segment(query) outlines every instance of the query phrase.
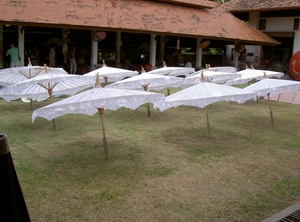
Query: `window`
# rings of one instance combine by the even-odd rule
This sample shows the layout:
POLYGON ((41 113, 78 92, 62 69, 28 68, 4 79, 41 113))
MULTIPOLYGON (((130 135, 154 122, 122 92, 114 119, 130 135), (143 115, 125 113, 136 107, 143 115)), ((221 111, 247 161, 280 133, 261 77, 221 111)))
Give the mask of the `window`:
POLYGON ((266 30, 266 19, 260 19, 259 24, 259 30, 266 30))
POLYGON ((299 18, 295 18, 294 21, 294 30, 299 30, 299 18))

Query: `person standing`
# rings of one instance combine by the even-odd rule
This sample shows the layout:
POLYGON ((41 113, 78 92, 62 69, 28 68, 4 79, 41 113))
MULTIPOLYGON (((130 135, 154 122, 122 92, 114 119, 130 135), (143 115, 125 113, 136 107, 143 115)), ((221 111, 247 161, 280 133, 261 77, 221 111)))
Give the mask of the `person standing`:
POLYGON ((11 43, 10 45, 10 49, 8 51, 7 49, 6 56, 10 55, 11 58, 10 67, 19 67, 20 58, 19 57, 19 52, 18 48, 14 47, 14 44, 11 43))
POLYGON ((55 48, 56 50, 56 45, 55 45, 51 48, 50 48, 48 56, 49 62, 49 67, 55 67, 55 59, 56 53, 55 48))
POLYGON ((77 70, 76 54, 76 46, 73 46, 72 50, 70 52, 70 74, 76 74, 77 70))
POLYGON ((188 59, 187 58, 187 62, 185 66, 186 67, 192 67, 192 64, 190 60, 188 59))

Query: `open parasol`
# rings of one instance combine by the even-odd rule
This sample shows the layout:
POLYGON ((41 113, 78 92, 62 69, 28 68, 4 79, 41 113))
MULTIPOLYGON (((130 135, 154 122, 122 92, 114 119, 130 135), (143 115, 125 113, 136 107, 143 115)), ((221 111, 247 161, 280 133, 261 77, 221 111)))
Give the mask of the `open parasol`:
POLYGON ((82 76, 92 83, 94 83, 95 82, 96 74, 99 74, 100 78, 101 76, 100 82, 114 82, 122 80, 123 78, 130 77, 138 75, 138 72, 136 71, 129 70, 125 69, 110 67, 106 66, 104 59, 103 61, 103 65, 102 67, 87 73, 82 76))
MULTIPOLYGON (((142 90, 146 91, 155 90, 161 90, 167 88, 168 90, 168 96, 169 94, 169 87, 180 87, 182 82, 182 78, 171 76, 157 75, 146 73, 142 66, 142 74, 110 84, 104 87, 107 88, 123 89, 142 90)), ((150 116, 150 110, 149 105, 147 106, 148 110, 148 116, 150 116)))
POLYGON ((99 82, 99 77, 97 77, 95 88, 83 92, 47 106, 41 108, 34 111, 32 115, 32 122, 38 117, 42 117, 48 120, 51 120, 57 117, 62 116, 68 114, 80 114, 93 115, 98 112, 100 114, 102 127, 103 138, 103 142, 105 154, 105 160, 109 159, 107 143, 103 119, 104 110, 116 110, 122 107, 132 109, 136 109, 141 105, 145 103, 152 103, 156 106, 164 102, 165 98, 163 94, 159 93, 149 92, 134 90, 114 89, 106 88, 102 88, 99 82))
POLYGON ((172 76, 177 76, 186 77, 195 72, 195 69, 190 67, 168 67, 165 62, 164 60, 163 62, 163 67, 147 72, 149 74, 163 75, 172 76))
POLYGON ((201 75, 203 74, 206 79, 210 82, 215 83, 225 83, 225 82, 230 80, 235 79, 241 76, 241 74, 235 73, 223 72, 215 71, 201 70, 194 73, 194 74, 188 77, 183 80, 183 84, 182 86, 186 87, 191 86, 197 84, 201 81, 201 75))
POLYGON ((30 66, 17 67, 2 69, 0 71, 0 85, 7 86, 14 84, 19 83, 25 80, 33 78, 37 76, 42 75, 47 73, 60 74, 67 74, 67 73, 64 69, 60 68, 53 68, 45 66, 32 66, 28 65, 30 66))
POLYGON ((85 89, 92 86, 92 84, 84 80, 83 80, 82 76, 69 74, 60 74, 46 73, 46 74, 38 76, 34 78, 26 80, 16 84, 8 86, 0 91, 0 97, 9 102, 16 99, 23 98, 27 98, 34 99, 38 101, 41 101, 56 94, 61 94, 72 95, 76 93, 81 90, 85 89))
POLYGON ((223 66, 215 67, 211 67, 210 64, 206 64, 206 69, 203 70, 212 71, 224 72, 229 73, 236 73, 237 71, 235 67, 231 66, 223 66))
POLYGON ((250 99, 256 99, 255 93, 247 90, 241 89, 235 87, 206 82, 204 75, 200 83, 177 92, 171 95, 166 97, 166 102, 162 104, 158 108, 163 111, 172 107, 177 107, 182 105, 189 106, 193 106, 201 108, 205 108, 207 125, 208 137, 211 138, 210 131, 210 125, 208 117, 208 111, 207 106, 213 103, 221 101, 233 101, 239 103, 243 103, 250 99))
POLYGON ((265 70, 258 70, 253 68, 253 66, 252 65, 250 70, 248 67, 244 70, 237 72, 238 74, 242 74, 241 76, 235 79, 227 81, 225 84, 228 85, 240 84, 244 84, 254 80, 255 81, 257 81, 263 79, 265 75, 268 77, 274 77, 279 78, 285 75, 283 74, 285 73, 275 71, 265 70))
POLYGON ((295 81, 291 80, 274 79, 270 79, 265 75, 264 79, 263 79, 244 88, 245 90, 249 90, 255 92, 258 97, 263 97, 267 95, 268 99, 270 114, 271 121, 272 125, 274 125, 272 108, 271 107, 270 97, 277 95, 283 92, 292 91, 298 91, 300 88, 300 82, 295 81))

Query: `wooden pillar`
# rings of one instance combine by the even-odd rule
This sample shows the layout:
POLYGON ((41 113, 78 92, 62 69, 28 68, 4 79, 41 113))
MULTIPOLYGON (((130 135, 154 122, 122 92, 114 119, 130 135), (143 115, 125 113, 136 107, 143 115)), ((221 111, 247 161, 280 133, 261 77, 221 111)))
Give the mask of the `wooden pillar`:
POLYGON ((156 67, 156 45, 155 36, 157 35, 153 34, 150 34, 150 56, 149 60, 150 59, 149 63, 151 64, 153 68, 156 67))
POLYGON ((196 53, 196 69, 200 69, 202 66, 202 48, 199 47, 200 44, 202 40, 202 38, 197 38, 196 53))

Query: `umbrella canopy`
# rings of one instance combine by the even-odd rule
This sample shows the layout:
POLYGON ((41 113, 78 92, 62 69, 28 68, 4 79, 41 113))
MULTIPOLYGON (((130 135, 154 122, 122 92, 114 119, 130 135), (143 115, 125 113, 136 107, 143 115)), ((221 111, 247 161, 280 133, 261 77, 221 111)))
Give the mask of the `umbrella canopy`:
POLYGON ((285 75, 283 74, 285 73, 274 71, 264 70, 248 69, 247 67, 247 69, 237 72, 238 74, 242 74, 241 76, 235 79, 227 81, 225 84, 228 85, 240 84, 244 84, 249 82, 253 80, 260 80, 264 78, 264 74, 265 75, 268 77, 275 77, 279 78, 285 75))
POLYGON ((230 73, 236 73, 237 69, 236 71, 236 67, 230 66, 225 66, 215 67, 211 67, 210 64, 206 64, 206 70, 211 71, 225 72, 230 73))
POLYGON ((101 78, 100 82, 116 82, 121 80, 124 78, 138 75, 138 72, 136 71, 129 70, 118 68, 111 67, 107 67, 104 61, 103 62, 103 66, 100 68, 87 73, 82 76, 92 83, 94 83, 95 82, 96 74, 100 74, 99 75, 101 78))
POLYGON ((222 85, 214 83, 204 82, 200 82, 199 84, 192 86, 177 92, 171 95, 166 97, 166 103, 162 104, 162 106, 158 108, 162 111, 172 107, 177 107, 181 105, 193 106, 203 108, 213 103, 220 101, 233 101, 239 103, 243 103, 248 100, 256 97, 255 93, 251 91, 230 86, 222 85))
POLYGON ((2 69, 0 71, 0 85, 7 86, 14 84, 19 83, 25 80, 33 78, 37 76, 47 74, 45 73, 63 74, 67 74, 67 73, 64 69, 60 68, 52 68, 45 66, 25 66, 21 67, 17 67, 2 69))
POLYGON ((147 91, 154 90, 161 90, 170 87, 180 87, 182 83, 182 78, 171 76, 155 75, 151 74, 147 73, 143 73, 137 76, 136 76, 113 83, 105 86, 105 88, 127 89, 143 90, 147 91))
POLYGON ((93 115, 98 112, 100 115, 102 123, 103 140, 105 155, 105 159, 109 159, 108 155, 108 151, 103 120, 102 116, 105 109, 112 110, 116 110, 122 107, 132 109, 136 109, 141 105, 145 103, 152 103, 156 106, 160 106, 160 104, 164 102, 165 98, 164 94, 157 93, 134 90, 114 89, 104 88, 98 87, 88 90, 60 101, 47 106, 41 108, 34 111, 32 115, 32 122, 38 117, 42 117, 48 120, 51 120, 57 117, 71 113, 74 114, 80 114, 93 115))
POLYGON ((286 91, 298 91, 300 88, 300 82, 291 80, 273 79, 265 78, 263 79, 244 88, 244 89, 249 90, 255 92, 257 96, 266 96, 268 93, 270 96, 274 96, 286 91))
POLYGON ((1 198, 0 205, 0 221, 19 221, 30 222, 30 219, 27 208, 15 169, 12 158, 6 134, 0 134, 0 200, 1 198))
POLYGON ((208 120, 208 111, 207 106, 213 103, 220 101, 233 101, 239 103, 243 103, 250 99, 255 99, 255 93, 250 91, 229 86, 206 82, 202 78, 202 82, 198 84, 182 90, 171 95, 166 97, 166 102, 162 104, 158 108, 162 111, 172 107, 177 107, 182 105, 189 106, 193 106, 201 108, 205 108, 206 112, 207 129, 208 133, 208 137, 211 138, 210 133, 210 124, 208 120))
POLYGON ((34 99, 38 101, 41 101, 56 94, 63 94, 72 95, 76 93, 81 90, 85 89, 92 86, 92 84, 84 80, 83 80, 82 76, 77 75, 65 74, 52 74, 46 73, 48 74, 41 75, 7 87, 0 91, 0 97, 9 102, 9 101, 21 98, 27 98, 34 99))
POLYGON ((207 81, 214 83, 225 83, 226 81, 235 79, 241 76, 243 74, 225 72, 213 71, 205 70, 201 70, 196 72, 195 73, 195 74, 184 79, 183 82, 183 86, 189 86, 197 84, 201 81, 201 75, 203 74, 207 81))
MULTIPOLYGON (((157 75, 146 73, 142 66, 142 74, 111 84, 106 86, 108 88, 130 89, 149 91, 150 90, 160 90, 166 88, 167 88, 167 92, 168 96, 170 94, 168 86, 169 87, 180 87, 182 82, 182 78, 171 76, 157 75)), ((147 106, 148 116, 150 116, 150 108, 148 103, 147 106)))
POLYGON ((172 76, 182 76, 186 77, 195 72, 195 69, 191 67, 167 67, 164 61, 163 63, 163 67, 147 72, 149 74, 163 75, 172 76))
POLYGON ((287 91, 298 91, 300 88, 300 82, 289 80, 274 79, 270 79, 265 76, 265 78, 243 89, 248 90, 250 90, 256 93, 257 96, 268 96, 270 115, 272 125, 274 125, 273 114, 270 101, 270 96, 274 96, 287 91))

